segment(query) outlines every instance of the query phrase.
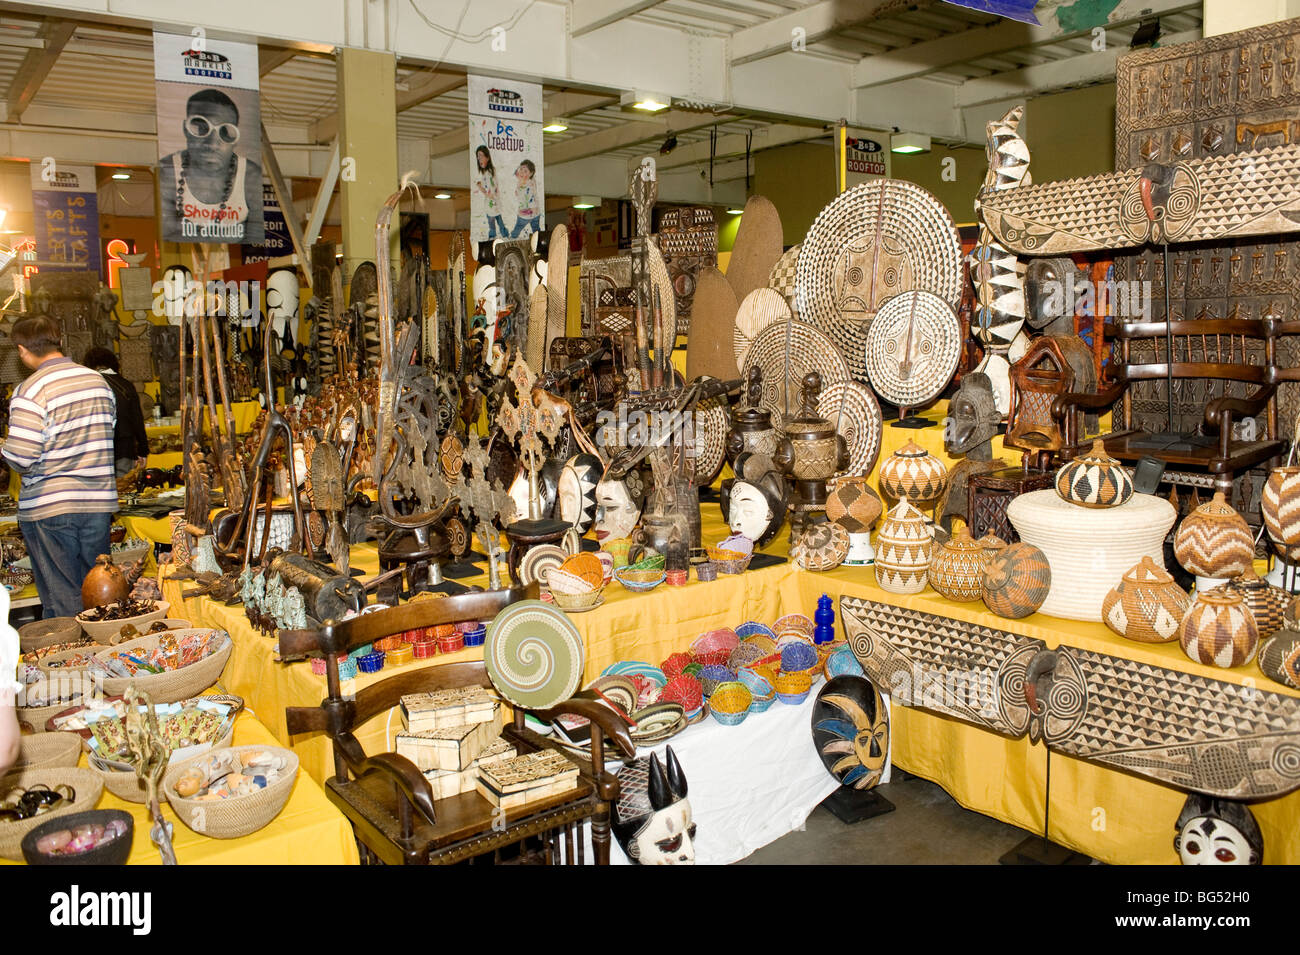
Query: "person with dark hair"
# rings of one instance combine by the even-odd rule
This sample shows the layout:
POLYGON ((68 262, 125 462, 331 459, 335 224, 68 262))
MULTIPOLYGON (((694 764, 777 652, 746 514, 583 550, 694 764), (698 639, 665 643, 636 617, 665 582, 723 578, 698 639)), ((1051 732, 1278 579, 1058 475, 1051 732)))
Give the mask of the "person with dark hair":
POLYGON ((501 238, 506 238, 508 233, 500 214, 500 205, 499 190, 494 167, 489 150, 484 146, 479 145, 475 153, 478 176, 474 186, 484 197, 485 212, 488 220, 489 230, 488 240, 496 238, 499 229, 501 238))
POLYGON ((235 152, 241 137, 239 109, 229 96, 217 89, 202 89, 187 100, 184 127, 186 148, 163 158, 160 164, 160 183, 165 236, 183 236, 187 238, 239 242, 258 232, 262 223, 262 172, 257 163, 235 152))
POLYGON ((9 433, 0 453, 11 467, 22 475, 18 521, 30 558, 45 617, 76 615, 82 610, 80 588, 97 555, 110 553, 109 526, 118 505, 113 456, 116 409, 112 390, 101 375, 72 361, 61 353, 59 326, 46 315, 19 319, 10 333, 22 363, 34 372, 16 388, 10 403, 9 433))
POLYGON ((113 392, 117 411, 117 417, 114 432, 114 451, 116 476, 121 477, 137 467, 144 467, 149 451, 148 440, 138 394, 133 384, 121 376, 118 358, 110 349, 99 347, 88 350, 81 364, 100 373, 113 392))
POLYGON ((540 231, 541 204, 535 182, 536 166, 530 159, 523 159, 516 170, 517 184, 516 188, 517 210, 517 219, 511 238, 540 231))

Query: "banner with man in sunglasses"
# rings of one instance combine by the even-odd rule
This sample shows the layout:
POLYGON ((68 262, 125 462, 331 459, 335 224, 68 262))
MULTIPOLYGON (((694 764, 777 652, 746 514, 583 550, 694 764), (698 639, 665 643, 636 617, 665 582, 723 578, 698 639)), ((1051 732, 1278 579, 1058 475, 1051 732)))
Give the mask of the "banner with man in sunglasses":
POLYGON ((165 241, 188 243, 261 244, 265 237, 262 193, 261 136, 257 45, 191 36, 154 33, 162 233, 165 241))

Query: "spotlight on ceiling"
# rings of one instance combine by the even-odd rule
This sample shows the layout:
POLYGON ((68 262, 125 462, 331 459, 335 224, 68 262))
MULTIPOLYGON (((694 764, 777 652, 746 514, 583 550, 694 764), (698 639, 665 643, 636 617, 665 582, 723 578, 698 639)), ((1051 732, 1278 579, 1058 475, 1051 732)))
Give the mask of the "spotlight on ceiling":
POLYGON ((130 173, 125 171, 113 173, 111 176, 112 179, 121 181, 130 180, 132 177, 130 173))
POLYGON ((894 133, 891 138, 891 152, 902 154, 913 154, 929 152, 931 148, 931 140, 930 135, 914 133, 894 133))
POLYGON ((727 214, 732 215, 741 215, 744 211, 743 207, 733 207, 726 210, 727 214))
POLYGON ((434 199, 444 200, 451 199, 452 195, 446 192, 439 192, 434 195, 434 199))
POLYGON ((601 204, 601 197, 592 195, 584 195, 575 197, 572 208, 580 210, 585 210, 595 208, 601 204))
POLYGON ((1130 41, 1130 48, 1137 48, 1154 44, 1161 34, 1159 17, 1141 20, 1130 41))
POLYGON ((565 131, 569 128, 561 119, 554 119, 542 126, 543 132, 550 133, 557 133, 565 131))
POLYGON ((655 113, 668 108, 671 102, 671 97, 665 94, 637 90, 623 93, 620 98, 620 107, 624 109, 632 109, 647 112, 655 113))
POLYGON ((677 137, 670 131, 659 150, 660 154, 666 155, 671 152, 677 147, 678 143, 677 137))

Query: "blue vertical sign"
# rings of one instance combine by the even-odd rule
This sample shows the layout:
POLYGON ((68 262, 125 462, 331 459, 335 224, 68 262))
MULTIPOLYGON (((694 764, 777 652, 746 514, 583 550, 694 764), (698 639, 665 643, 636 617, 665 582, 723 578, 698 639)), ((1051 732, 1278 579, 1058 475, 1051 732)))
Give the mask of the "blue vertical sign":
POLYGON ((39 267, 44 270, 61 271, 90 271, 102 277, 96 178, 94 166, 66 165, 47 160, 31 164, 35 240, 39 267))
POLYGON ((289 255, 294 251, 285 218, 277 200, 272 183, 264 178, 263 186, 264 243, 254 245, 246 244, 242 247, 242 260, 245 265, 289 255))

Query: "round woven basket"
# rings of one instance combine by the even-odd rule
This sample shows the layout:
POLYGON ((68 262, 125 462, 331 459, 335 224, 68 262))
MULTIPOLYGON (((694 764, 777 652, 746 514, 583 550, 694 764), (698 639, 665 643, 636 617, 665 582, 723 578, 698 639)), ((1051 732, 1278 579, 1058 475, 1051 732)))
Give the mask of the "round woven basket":
POLYGON ((751 692, 750 713, 760 713, 765 711, 773 705, 776 699, 776 691, 770 680, 756 670, 746 668, 739 671, 737 675, 738 681, 744 684, 751 692))
POLYGON ((662 570, 634 570, 629 567, 615 569, 615 578, 625 588, 634 592, 645 592, 653 589, 664 582, 666 578, 666 572, 662 570))
POLYGON ((745 683, 738 681, 731 681, 719 685, 710 697, 710 712, 716 721, 726 726, 736 726, 743 722, 748 716, 752 702, 752 693, 745 683))
POLYGON ((82 741, 79 735, 67 732, 39 732, 33 735, 21 737, 18 759, 13 767, 17 769, 68 768, 76 767, 82 748, 82 741))
POLYGON ((180 797, 174 790, 175 781, 191 763, 206 758, 207 753, 179 761, 168 768, 161 789, 181 822, 199 834, 215 838, 227 839, 240 838, 257 831, 269 824, 285 806, 294 788, 300 761, 291 750, 273 746, 247 745, 232 748, 235 753, 266 750, 286 758, 288 763, 280 779, 250 795, 228 799, 199 800, 180 797))
POLYGON ((73 617, 54 617, 26 623, 18 629, 21 650, 23 653, 62 643, 69 643, 81 638, 83 630, 80 623, 73 617))
POLYGON ((701 686, 703 695, 707 700, 719 686, 735 680, 736 676, 735 672, 722 665, 706 665, 696 674, 701 686))
POLYGON ((1006 514, 1024 541, 1041 549, 1051 568, 1051 585, 1047 597, 1038 612, 1068 619, 1102 622, 1102 606, 1109 591, 1120 584, 1125 573, 1148 555, 1162 569, 1164 539, 1176 517, 1173 506, 1165 498, 1138 493, 1120 506, 1102 509, 1081 507, 1061 498, 1053 488, 1025 493, 1013 499, 1006 514))
POLYGON ((789 705, 797 705, 803 702, 809 694, 812 683, 812 673, 808 670, 800 671, 779 671, 772 682, 778 698, 783 703, 789 705))
POLYGON ((603 586, 593 591, 577 594, 563 593, 552 590, 552 596, 555 606, 567 611, 581 611, 593 608, 602 600, 603 586))
POLYGON ((67 709, 80 705, 83 701, 83 693, 77 690, 62 694, 63 698, 41 705, 21 705, 24 699, 39 700, 48 699, 52 680, 54 689, 59 689, 61 677, 54 674, 45 674, 41 679, 24 687, 19 699, 20 704, 17 708, 17 716, 20 721, 29 724, 37 734, 46 732, 48 720, 67 709))
MULTIPOLYGON (((176 702, 198 695, 218 681, 233 648, 229 635, 225 635, 224 644, 204 658, 182 669, 155 674, 141 674, 127 678, 109 678, 104 680, 104 693, 109 696, 123 695, 132 683, 141 691, 148 693, 154 703, 176 702)), ((151 634, 128 641, 98 654, 102 658, 112 653, 135 649, 152 650, 159 642, 161 634, 151 634)), ((174 636, 186 635, 187 631, 169 631, 174 636)), ((207 628, 193 628, 194 632, 207 628)))
POLYGON ((21 844, 23 837, 32 829, 53 818, 92 809, 102 796, 103 785, 98 776, 89 770, 67 767, 44 767, 12 771, 0 779, 0 798, 15 788, 26 789, 35 784, 42 784, 50 788, 65 784, 72 787, 76 798, 71 802, 32 818, 14 822, 0 821, 0 856, 13 860, 22 860, 21 844))
POLYGON ((160 600, 155 602, 156 606, 153 612, 117 620, 94 622, 76 618, 80 626, 91 639, 98 643, 106 645, 111 644, 114 638, 118 636, 122 628, 129 624, 133 625, 143 634, 153 622, 165 618, 170 607, 169 601, 160 600))

